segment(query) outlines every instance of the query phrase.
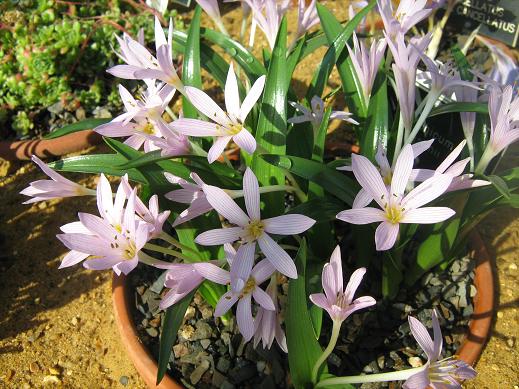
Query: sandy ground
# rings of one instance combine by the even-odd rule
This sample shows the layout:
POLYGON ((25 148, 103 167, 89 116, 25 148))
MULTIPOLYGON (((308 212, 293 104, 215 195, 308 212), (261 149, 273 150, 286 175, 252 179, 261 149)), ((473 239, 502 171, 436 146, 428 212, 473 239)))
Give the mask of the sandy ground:
MULTIPOLYGON (((94 212, 95 205, 92 199, 78 198, 51 201, 30 206, 22 205, 23 197, 18 193, 32 181, 44 177, 32 164, 13 164, 0 161, 0 297, 0 388, 34 388, 43 386, 73 388, 104 388, 115 387, 144 388, 143 384, 132 365, 119 338, 111 309, 111 272, 91 272, 80 267, 58 270, 60 258, 67 251, 55 238, 60 225, 76 220, 77 211, 94 212)), ((499 308, 495 320, 492 336, 477 367, 479 374, 476 380, 466 384, 466 388, 519 389, 519 289, 517 285, 519 277, 519 211, 499 210, 482 224, 480 229, 492 255, 496 258, 496 270, 499 308)), ((297 71, 298 78, 308 77, 315 61, 323 53, 316 53, 313 59, 307 59, 297 71)), ((235 31, 241 21, 235 12, 225 16, 235 31)), ((96 186, 92 177, 82 181, 90 187, 96 186)), ((333 5, 335 12, 343 12, 346 8, 333 5)))

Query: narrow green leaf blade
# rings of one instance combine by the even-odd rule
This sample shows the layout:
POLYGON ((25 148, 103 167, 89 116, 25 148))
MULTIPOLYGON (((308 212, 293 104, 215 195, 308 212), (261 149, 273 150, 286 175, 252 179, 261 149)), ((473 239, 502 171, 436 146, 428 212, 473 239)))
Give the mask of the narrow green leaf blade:
POLYGON ((316 338, 308 309, 307 295, 305 288, 305 276, 307 252, 306 242, 303 238, 295 260, 298 272, 298 278, 289 280, 288 298, 286 316, 286 331, 289 363, 292 381, 296 388, 305 388, 311 385, 311 374, 313 366, 321 354, 321 348, 316 338))
POLYGON ((158 365, 157 379, 156 384, 158 385, 162 380, 167 370, 167 366, 169 361, 172 348, 176 341, 178 331, 182 323, 188 307, 196 291, 194 290, 176 304, 166 309, 162 331, 160 339, 158 365))
MULTIPOLYGON (((371 97, 369 101, 368 112, 363 131, 360 134, 360 148, 361 154, 373 161, 376 153, 379 142, 385 148, 387 141, 389 129, 389 120, 388 115, 389 109, 388 104, 387 81, 385 73, 380 69, 375 80, 371 97)), ((384 66, 382 61, 381 68, 384 66)))
POLYGON ((90 118, 68 125, 67 125, 48 134, 43 139, 53 139, 57 138, 73 133, 86 130, 90 130, 103 124, 110 122, 112 120, 109 118, 90 118))
POLYGON ((482 103, 458 102, 453 103, 449 103, 441 105, 432 109, 429 115, 429 117, 450 113, 469 112, 474 112, 479 113, 488 114, 488 104, 482 103))
MULTIPOLYGON (((185 86, 192 86, 201 89, 202 85, 200 63, 200 20, 202 11, 201 7, 197 5, 189 28, 184 55, 182 73, 182 80, 185 86)), ((184 117, 189 118, 198 118, 198 111, 189 100, 186 96, 182 96, 182 105, 184 117)))
POLYGON ((116 166, 127 161, 123 156, 115 154, 94 154, 92 155, 85 155, 72 157, 49 163, 48 166, 55 170, 65 172, 71 172, 95 174, 103 173, 108 175, 117 176, 123 176, 124 174, 128 174, 130 180, 146 184, 147 182, 146 178, 138 171, 134 169, 121 169, 116 166))
POLYGON ((273 165, 287 170, 296 175, 305 179, 316 183, 322 186, 324 190, 351 206, 356 195, 359 189, 358 185, 348 177, 335 170, 328 167, 324 164, 298 157, 279 155, 265 154, 261 156, 264 160, 273 165))
MULTIPOLYGON (((268 153, 284 154, 286 149, 286 118, 288 82, 291 75, 287 75, 286 45, 287 35, 287 22, 285 17, 280 26, 275 46, 273 50, 261 106, 261 110, 256 131, 256 137, 258 148, 264 150, 268 153)), ((285 178, 283 171, 267 163, 255 153, 252 162, 252 168, 262 186, 277 184, 284 184, 285 178)), ((277 192, 261 196, 265 202, 267 215, 278 215, 284 212, 283 192, 277 192)))

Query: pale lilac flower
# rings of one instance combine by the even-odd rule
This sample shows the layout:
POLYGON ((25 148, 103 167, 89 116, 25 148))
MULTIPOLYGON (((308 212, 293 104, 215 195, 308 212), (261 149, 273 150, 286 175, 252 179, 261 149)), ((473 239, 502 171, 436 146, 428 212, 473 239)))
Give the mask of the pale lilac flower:
POLYGON ((439 95, 448 90, 452 90, 456 87, 462 86, 466 88, 470 88, 476 90, 480 89, 472 82, 461 80, 459 73, 451 62, 442 63, 438 62, 438 64, 422 53, 421 58, 427 68, 427 72, 421 72, 416 79, 421 80, 429 88, 432 95, 439 95))
POLYGON ((116 274, 122 273, 127 274, 135 268, 139 261, 140 251, 149 239, 149 225, 137 220, 135 216, 135 192, 133 191, 124 210, 122 225, 117 229, 105 219, 91 214, 79 213, 79 219, 84 228, 88 229, 90 234, 80 233, 66 233, 57 235, 58 239, 68 248, 72 250, 62 261, 60 268, 72 266, 87 258, 83 265, 86 269, 101 270, 112 268, 116 274))
POLYGON ((171 174, 172 173, 165 172, 164 174, 167 180, 173 184, 179 185, 183 188, 166 193, 165 197, 170 200, 176 202, 190 205, 187 209, 180 213, 173 223, 173 227, 175 227, 194 218, 211 211, 213 208, 209 203, 203 190, 204 183, 196 173, 191 173, 190 177, 196 183, 191 183, 186 180, 171 174))
POLYGON ((169 136, 171 132, 162 118, 162 115, 176 91, 168 85, 156 85, 155 82, 148 83, 148 88, 142 95, 142 100, 137 100, 121 85, 119 85, 119 90, 126 112, 113 119, 111 122, 96 127, 94 130, 104 136, 115 137, 129 136, 124 143, 138 151, 144 144, 144 151, 147 152, 159 149, 155 142, 157 138, 169 136))
POLYGON ((270 349, 275 338, 280 348, 286 353, 288 353, 288 349, 286 341, 286 337, 281 325, 280 313, 278 311, 277 283, 275 277, 273 277, 266 289, 266 293, 270 296, 274 304, 275 310, 269 310, 262 307, 258 307, 257 314, 254 320, 254 347, 255 349, 261 340, 264 349, 270 349))
POLYGON ((278 2, 277 0, 241 0, 248 4, 252 11, 255 23, 264 33, 271 49, 274 47, 277 35, 282 18, 289 8, 291 0, 282 0, 278 2))
POLYGON ((170 128, 170 124, 161 121, 156 123, 160 131, 161 138, 159 135, 146 135, 147 140, 149 140, 154 147, 161 150, 161 156, 168 157, 184 156, 191 154, 192 148, 188 137, 170 128))
POLYGON ((411 38, 409 45, 406 45, 403 33, 398 33, 395 38, 396 42, 393 42, 386 34, 386 39, 389 47, 393 55, 395 63, 392 66, 395 78, 396 86, 396 94, 399 102, 401 114, 404 126, 407 131, 411 131, 413 125, 416 89, 415 85, 417 65, 420 59, 421 52, 423 52, 430 42, 431 38, 430 34, 424 36, 420 38, 418 37, 411 38))
MULTIPOLYGON (((461 123, 466 141, 467 140, 471 157, 473 157, 473 134, 475 126, 476 116, 476 112, 460 112, 461 123)), ((474 88, 465 86, 459 86, 454 89, 455 96, 457 102, 469 102, 473 103, 478 101, 478 90, 474 88)))
POLYGON ((517 94, 519 82, 519 67, 516 63, 515 59, 511 57, 500 47, 484 37, 479 35, 475 36, 487 46, 491 53, 492 58, 494 62, 494 65, 488 74, 488 76, 502 86, 511 85, 517 94))
MULTIPOLYGON (((311 122, 314 128, 319 128, 323 119, 326 106, 325 102, 318 96, 314 96, 311 101, 311 110, 301 104, 294 102, 289 102, 290 105, 298 111, 302 113, 302 115, 292 117, 287 120, 290 123, 297 124, 295 123, 311 122)), ((357 125, 360 124, 349 116, 353 115, 348 112, 340 111, 331 111, 330 120, 336 119, 345 121, 357 125)))
POLYGON ((200 137, 210 136, 217 137, 208 153, 208 160, 211 164, 221 155, 229 141, 233 140, 238 146, 250 154, 254 153, 256 146, 256 142, 253 136, 244 126, 245 121, 249 113, 260 97, 265 83, 265 75, 258 78, 240 106, 237 79, 231 63, 227 77, 225 88, 225 103, 227 112, 225 112, 203 91, 194 87, 186 86, 185 93, 193 105, 202 113, 215 122, 209 122, 196 119, 179 118, 170 125, 176 131, 185 135, 200 137))
POLYGON ((202 185, 207 200, 216 211, 227 219, 234 227, 210 230, 202 233, 196 237, 195 242, 204 245, 218 245, 241 240, 243 245, 247 247, 240 259, 241 266, 247 267, 253 263, 253 255, 257 242, 268 261, 280 272, 291 278, 297 278, 297 270, 293 261, 286 251, 281 248, 268 234, 285 235, 292 235, 304 232, 314 224, 315 220, 301 214, 288 214, 261 220, 260 211, 260 195, 258 181, 253 172, 247 167, 243 180, 243 190, 247 214, 243 211, 225 191, 214 186, 202 185))
POLYGON ((488 104, 491 126, 490 137, 488 143, 475 171, 482 174, 490 161, 503 150, 511 144, 519 140, 519 96, 513 96, 513 89, 509 84, 503 88, 505 89, 491 88, 488 104))
POLYGON ((141 96, 141 99, 136 100, 124 86, 119 85, 119 92, 123 103, 125 107, 126 112, 113 119, 113 122, 121 122, 125 124, 129 123, 132 119, 137 120, 158 121, 162 120, 161 116, 173 97, 175 92, 175 89, 168 85, 157 85, 154 83, 148 83, 148 87, 141 96))
POLYGON ((399 34, 405 34, 414 26, 427 17, 428 17, 432 10, 431 8, 426 8, 427 0, 401 0, 396 10, 393 13, 392 0, 378 0, 377 2, 380 15, 383 21, 386 33, 392 38, 399 34))
POLYGON ((51 180, 38 180, 30 183, 28 187, 21 191, 20 194, 33 197, 22 204, 28 204, 51 199, 67 197, 94 195, 97 193, 93 190, 85 187, 67 179, 47 166, 44 162, 34 155, 31 158, 51 180))
MULTIPOLYGON (((353 19, 359 11, 366 7, 369 3, 365 0, 361 0, 359 1, 354 1, 350 2, 348 9, 348 16, 349 20, 353 19)), ((364 19, 358 24, 357 31, 365 29, 365 22, 366 18, 362 18, 364 19)))
POLYGON ((224 25, 219 8, 217 0, 195 0, 200 6, 210 17, 214 22, 221 32, 227 35, 229 35, 224 25))
POLYGON ((473 188, 488 185, 491 183, 484 180, 472 180, 473 175, 468 173, 464 173, 464 171, 471 158, 469 157, 460 161, 454 162, 458 157, 467 143, 464 139, 445 159, 435 170, 425 169, 414 169, 415 173, 414 181, 419 182, 425 181, 427 179, 436 175, 446 174, 452 177, 452 180, 446 192, 473 188))
MULTIPOLYGON (((375 156, 375 159, 378 165, 378 169, 382 177, 384 183, 389 191, 390 189, 394 168, 390 164, 385 150, 381 143, 379 142, 375 156)), ((352 208, 363 208, 373 201, 373 199, 368 191, 362 188, 361 188, 353 202, 352 208)), ((418 158, 422 153, 429 149, 435 139, 431 139, 431 140, 419 142, 411 145, 414 158, 418 158)), ((409 182, 411 185, 414 181, 418 181, 417 176, 421 174, 426 174, 424 169, 413 169, 410 176, 409 182)), ((337 170, 346 171, 352 171, 352 166, 344 166, 342 167, 338 167, 337 170)))
MULTIPOLYGON (((248 263, 249 266, 240 266, 239 271, 230 273, 230 285, 231 289, 222 296, 216 306, 214 316, 218 317, 223 315, 237 302, 236 318, 238 327, 245 341, 249 341, 254 336, 254 322, 252 314, 252 297, 262 307, 267 310, 275 311, 275 305, 271 298, 259 285, 271 276, 275 270, 268 260, 264 259, 258 263, 252 269, 252 262, 248 263)), ((240 255, 238 249, 237 259, 240 255)))
POLYGON ((207 261, 209 262, 185 263, 178 263, 155 265, 155 267, 168 270, 165 277, 164 286, 170 289, 163 297, 159 305, 160 309, 165 309, 177 303, 193 290, 199 286, 205 279, 221 284, 228 284, 230 281, 229 273, 216 265, 218 261, 207 261))
POLYGON ((98 211, 100 216, 104 219, 114 228, 119 231, 122 231, 123 227, 122 227, 124 215, 124 206, 128 196, 125 183, 123 182, 127 181, 127 175, 123 176, 121 182, 118 187, 115 196, 113 196, 111 187, 109 182, 105 175, 101 173, 96 190, 98 211))
POLYGON ((461 382, 468 379, 473 379, 477 374, 475 370, 465 362, 455 357, 439 360, 442 350, 442 335, 436 311, 433 308, 432 319, 434 341, 431 337, 426 327, 420 321, 413 317, 408 318, 411 331, 414 337, 427 356, 428 360, 422 370, 408 378, 403 385, 403 389, 425 389, 431 387, 434 389, 452 389, 461 388, 461 382))
POLYGON ((330 262, 324 265, 322 273, 322 284, 324 293, 311 294, 309 297, 312 302, 319 307, 326 310, 330 316, 332 320, 342 322, 353 313, 356 311, 376 304, 375 298, 368 296, 363 296, 353 300, 355 293, 359 286, 366 271, 366 268, 359 268, 352 274, 349 281, 344 290, 341 256, 340 248, 338 245, 331 255, 330 262))
POLYGON ((312 0, 308 6, 306 4, 306 0, 298 0, 298 22, 296 35, 294 39, 296 40, 303 35, 315 25, 319 23, 319 18, 317 13, 316 4, 316 0, 312 0))
POLYGON ((172 42, 173 24, 170 19, 167 40, 159 20, 155 17, 155 37, 156 57, 151 54, 142 42, 138 42, 124 35, 122 39, 118 39, 121 47, 120 57, 127 65, 117 65, 107 70, 107 72, 117 77, 128 79, 139 79, 160 80, 180 91, 183 92, 183 85, 173 65, 172 52, 172 42))
POLYGON ((127 145, 137 150, 143 147, 144 151, 147 152, 159 149, 157 147, 149 136, 154 136, 159 137, 162 135, 158 129, 157 123, 145 118, 143 119, 136 118, 133 122, 131 121, 127 123, 112 121, 99 126, 94 129, 97 133, 107 137, 129 137, 123 142, 127 145))
POLYGON ((376 231, 375 235, 376 249, 380 251, 389 249, 393 247, 398 237, 400 223, 409 223, 428 224, 441 222, 453 216, 455 212, 451 208, 441 207, 421 207, 437 198, 447 190, 452 180, 451 176, 444 174, 433 176, 419 185, 406 195, 404 193, 412 172, 414 156, 411 145, 406 145, 402 150, 395 165, 391 182, 390 190, 388 190, 378 170, 366 157, 358 155, 352 155, 352 170, 357 180, 376 202, 381 209, 369 207, 351 209, 340 212, 336 217, 346 222, 356 224, 367 224, 375 222, 381 222, 376 231))
POLYGON ((372 89, 378 69, 386 48, 386 39, 374 40, 371 45, 369 51, 363 42, 359 41, 354 31, 353 36, 354 49, 352 50, 347 44, 347 48, 361 88, 366 105, 368 104, 372 89))
MULTIPOLYGON (((149 225, 149 239, 157 238, 162 232, 163 226, 170 214, 169 210, 162 212, 160 212, 158 197, 155 193, 149 200, 149 206, 147 207, 137 195, 135 199, 135 210, 136 214, 141 220, 149 225)), ((129 198, 133 190, 129 184, 127 174, 121 178, 121 184, 125 191, 127 197, 129 198)))

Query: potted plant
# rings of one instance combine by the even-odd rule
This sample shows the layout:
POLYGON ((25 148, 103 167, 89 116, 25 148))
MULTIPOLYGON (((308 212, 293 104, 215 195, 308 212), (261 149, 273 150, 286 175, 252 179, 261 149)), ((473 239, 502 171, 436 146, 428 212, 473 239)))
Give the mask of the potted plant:
MULTIPOLYGON (((421 354, 412 337, 428 357, 412 368, 383 364, 381 373, 350 371, 340 363, 326 365, 336 346, 347 359, 352 348, 340 343, 347 330, 352 344, 363 337, 378 341, 372 333, 362 333, 378 310, 390 321, 391 311, 404 295, 429 293, 429 282, 457 263, 456 278, 461 280, 458 259, 467 266, 464 276, 471 273, 470 260, 464 255, 471 230, 496 206, 517 206, 518 168, 500 172, 497 158, 509 144, 519 138, 514 110, 518 103, 509 86, 500 86, 481 76, 482 82, 474 82, 469 64, 462 52, 455 49, 455 65, 440 65, 423 54, 432 36, 408 37, 408 31, 432 11, 417 3, 414 12, 394 11, 388 1, 378 4, 385 28, 383 37, 372 37, 370 51, 354 32, 376 3, 372 0, 343 26, 325 6, 300 2, 299 28, 289 44, 284 8, 268 1, 264 10, 249 2, 256 25, 265 32, 269 46, 261 61, 228 34, 219 20, 220 32, 200 26, 202 9, 197 6, 187 34, 164 28, 155 20, 155 54, 127 35, 121 40, 120 57, 126 63, 109 69, 114 76, 144 81, 140 100, 121 85, 120 94, 127 110, 115 119, 96 128, 114 152, 63 159, 48 166, 35 159, 53 181, 35 182, 23 192, 35 200, 74 195, 97 195, 99 215, 79 213, 79 221, 65 225, 58 237, 71 251, 64 257, 61 267, 79 264, 94 270, 113 269, 116 275, 126 275, 146 266, 162 271, 159 308, 165 311, 160 319, 157 383, 164 378, 177 335, 196 290, 212 310, 216 328, 236 322, 237 341, 271 349, 274 340, 287 355, 290 384, 296 387, 344 385, 367 382, 404 381, 407 388, 424 388, 446 380, 454 385, 477 374, 467 362, 453 356, 443 360, 440 324, 445 325, 450 314, 434 291, 416 319, 413 306, 405 304, 395 320, 404 320, 398 331, 410 334, 415 357, 421 354), (347 159, 330 159, 323 153, 330 120, 343 120, 356 134, 361 151, 347 159), (310 53, 324 44, 329 48, 315 72, 305 97, 298 102, 289 82, 296 66, 310 53), (73 183, 52 170, 101 173, 96 191, 73 183), (223 87, 225 108, 203 90, 202 67, 223 87), (457 118, 460 111, 463 129, 455 128, 460 141, 437 131, 442 114, 457 118), (336 65, 343 87, 325 94, 326 83, 336 65), (350 112, 333 111, 329 101, 338 93, 344 96, 350 112), (175 93, 182 93, 182 111, 173 112, 168 105, 175 93), (183 54, 182 80, 173 66, 173 52, 183 54), (115 195, 105 175, 122 177, 115 195), (239 160, 230 162, 226 150, 240 149, 239 160), (227 62, 212 46, 225 50, 232 59, 227 62), (310 35, 304 31, 319 22, 321 28, 310 35), (434 329, 432 338, 422 320, 434 329), (426 68, 416 76, 419 63, 426 68), (417 79, 424 92, 416 92, 417 79), (124 144, 113 137, 127 137, 124 144), (354 322, 358 336, 350 332, 354 322), (363 297, 355 296, 360 286, 363 297)), ((217 2, 198 1, 212 18, 219 19, 217 2)))

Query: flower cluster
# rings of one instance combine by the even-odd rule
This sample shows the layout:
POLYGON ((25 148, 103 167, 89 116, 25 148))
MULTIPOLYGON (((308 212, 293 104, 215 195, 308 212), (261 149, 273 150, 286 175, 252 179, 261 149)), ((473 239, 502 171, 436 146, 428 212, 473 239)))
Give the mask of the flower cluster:
MULTIPOLYGON (((116 153, 81 159, 68 158, 52 166, 66 171, 101 172, 96 191, 67 180, 34 156, 34 160, 51 179, 33 182, 21 193, 31 197, 26 203, 71 196, 96 196, 99 215, 79 213, 79 220, 63 226, 58 238, 69 250, 60 267, 82 263, 86 268, 128 274, 140 263, 165 270, 161 309, 181 309, 201 285, 212 293, 215 317, 226 316, 234 310, 237 326, 244 340, 269 349, 275 343, 288 354, 294 346, 301 355, 288 358, 296 387, 327 387, 331 385, 399 380, 409 389, 460 387, 460 382, 475 376, 473 368, 454 358, 440 361, 442 342, 436 310, 432 315, 434 340, 419 321, 409 316, 410 330, 429 359, 423 367, 373 375, 335 378, 321 370, 338 341, 342 324, 358 309, 382 309, 379 299, 392 300, 404 280, 410 286, 433 267, 453 261, 469 232, 494 205, 517 204, 517 170, 504 174, 494 159, 519 138, 519 101, 511 85, 501 85, 482 74, 462 67, 461 61, 441 63, 425 54, 436 38, 432 32, 419 34, 420 22, 434 14, 440 2, 404 0, 395 11, 390 0, 358 1, 350 9, 350 19, 345 27, 318 1, 297 1, 297 22, 289 43, 286 18, 293 2, 286 0, 242 0, 244 28, 251 19, 249 46, 253 45, 256 27, 261 28, 272 51, 265 48, 260 60, 246 47, 244 30, 236 40, 227 32, 217 0, 196 0, 220 31, 200 27, 200 7, 187 35, 174 30, 171 21, 166 32, 156 17, 154 50, 147 47, 141 34, 135 39, 126 34, 118 38, 120 63, 107 71, 123 79, 141 81, 136 89, 118 88, 126 111, 96 129, 116 153), (298 96, 290 82, 295 68, 308 53, 326 40, 327 52, 316 70, 306 96, 298 96), (349 129, 360 145, 347 161, 336 161, 326 147, 329 121, 338 119, 339 129, 349 129), (450 139, 429 117, 447 115, 451 124, 461 114, 460 136, 450 139), (343 265, 353 260, 349 243, 367 256, 365 266, 353 271, 345 287, 343 265), (369 10, 378 10, 385 30, 376 36, 359 33, 369 26, 369 10), (329 314, 322 327, 331 330, 330 343, 321 353, 319 341, 322 312, 329 314), (203 67, 221 87, 223 99, 199 79, 203 67), (384 287, 368 289, 373 296, 354 297, 364 277, 370 277, 369 288, 379 282, 384 287), (328 93, 326 83, 333 69, 336 64, 342 85, 328 93), (184 75, 177 72, 173 46, 184 49, 184 75), (104 173, 122 177, 115 195, 104 173), (172 103, 175 96, 182 96, 182 110, 172 103), (322 293, 315 287, 321 267, 322 293), (322 33, 306 33, 321 23, 322 33), (350 226, 377 223, 374 229, 350 226), (142 186, 141 196, 147 205, 137 195, 137 185, 142 186), (334 106, 345 100, 349 108, 334 106), (485 127, 486 109, 490 125, 485 127)), ((156 1, 149 4, 161 12, 168 4, 156 1)))

